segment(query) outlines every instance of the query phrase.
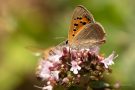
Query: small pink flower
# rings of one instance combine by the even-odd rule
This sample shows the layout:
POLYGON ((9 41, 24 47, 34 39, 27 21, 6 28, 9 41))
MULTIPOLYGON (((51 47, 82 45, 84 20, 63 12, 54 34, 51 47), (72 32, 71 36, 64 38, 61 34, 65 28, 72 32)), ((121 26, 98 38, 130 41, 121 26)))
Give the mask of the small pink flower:
POLYGON ((78 74, 78 70, 81 70, 81 68, 76 61, 72 60, 74 61, 71 61, 72 66, 70 70, 71 72, 72 70, 74 74, 78 74))
POLYGON ((115 59, 117 56, 114 55, 114 51, 113 53, 103 60, 101 62, 106 66, 104 67, 108 68, 108 66, 114 64, 113 59, 115 59))
POLYGON ((42 79, 43 77, 43 80, 47 80, 50 76, 51 71, 50 70, 49 68, 54 66, 53 65, 50 61, 45 60, 41 60, 41 65, 39 67, 40 71, 39 75, 42 79), (41 69, 41 67, 42 67, 42 68, 41 69))
POLYGON ((49 55, 48 60, 53 62, 54 63, 59 63, 60 62, 59 59, 61 56, 59 55, 52 55, 54 56, 50 56, 49 55))
POLYGON ((53 51, 57 54, 55 55, 50 55, 48 58, 48 60, 54 63, 60 63, 60 62, 59 58, 64 54, 60 51, 57 50, 53 51))
POLYGON ((50 85, 46 86, 45 86, 41 89, 44 90, 53 90, 53 87, 50 85))
POLYGON ((46 79, 50 78, 51 75, 50 74, 45 72, 41 72, 40 75, 40 77, 44 80, 48 80, 46 79))
POLYGON ((62 80, 64 84, 65 83, 68 83, 69 81, 69 79, 67 77, 62 80))
POLYGON ((54 79, 59 80, 59 72, 61 71, 51 71, 51 75, 54 79))
POLYGON ((44 62, 42 62, 42 66, 45 68, 53 67, 53 63, 49 61, 45 60, 41 60, 44 62))

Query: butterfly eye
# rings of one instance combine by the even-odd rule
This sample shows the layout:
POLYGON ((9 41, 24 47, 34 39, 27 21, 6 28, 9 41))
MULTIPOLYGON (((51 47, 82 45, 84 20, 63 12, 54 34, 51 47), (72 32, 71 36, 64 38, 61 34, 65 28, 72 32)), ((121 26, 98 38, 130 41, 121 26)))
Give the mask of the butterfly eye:
POLYGON ((68 40, 66 40, 66 44, 68 44, 68 40))

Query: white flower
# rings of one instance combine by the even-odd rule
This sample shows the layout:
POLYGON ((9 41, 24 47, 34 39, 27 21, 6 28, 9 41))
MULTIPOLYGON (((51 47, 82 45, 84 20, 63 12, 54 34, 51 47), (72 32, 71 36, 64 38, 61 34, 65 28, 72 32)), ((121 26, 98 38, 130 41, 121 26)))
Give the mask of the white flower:
POLYGON ((72 60, 74 61, 71 61, 72 66, 70 70, 71 72, 72 70, 74 74, 78 74, 78 70, 81 70, 81 68, 76 61, 72 60))
POLYGON ((61 71, 51 71, 51 76, 57 80, 59 80, 59 72, 61 71))
POLYGON ((118 56, 114 56, 114 51, 112 54, 103 60, 101 62, 106 66, 104 67, 108 68, 108 66, 114 64, 113 59, 114 59, 118 56))
POLYGON ((62 56, 62 52, 57 50, 53 51, 57 54, 51 55, 48 57, 48 60, 53 62, 54 63, 60 63, 59 57, 60 58, 62 56))
POLYGON ((59 63, 59 58, 62 56, 60 55, 52 55, 54 56, 50 56, 48 57, 49 61, 51 61, 55 63, 59 63))
POLYGON ((43 80, 47 80, 51 75, 50 74, 51 72, 49 68, 54 66, 53 65, 50 61, 45 60, 41 60, 40 64, 41 62, 41 65, 39 67, 40 70, 38 71, 40 72, 39 75, 43 80))
POLYGON ((50 85, 46 86, 45 86, 41 89, 44 90, 52 90, 54 88, 50 85))

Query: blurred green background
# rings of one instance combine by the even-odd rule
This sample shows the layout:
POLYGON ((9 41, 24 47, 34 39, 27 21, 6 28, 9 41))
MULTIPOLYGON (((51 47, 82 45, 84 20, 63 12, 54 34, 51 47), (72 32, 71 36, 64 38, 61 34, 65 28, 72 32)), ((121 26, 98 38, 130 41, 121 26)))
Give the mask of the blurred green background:
POLYGON ((35 57, 30 51, 25 48, 27 46, 33 46, 45 48, 59 44, 59 43, 65 39, 54 39, 57 37, 63 37, 67 38, 68 31, 73 10, 78 5, 84 5, 94 16, 96 21, 100 22, 104 27, 106 31, 107 35, 107 41, 101 48, 101 53, 105 54, 105 56, 109 55, 112 51, 116 51, 116 53, 120 56, 115 60, 115 64, 112 66, 113 70, 112 74, 109 76, 107 76, 108 81, 112 82, 116 82, 116 81, 120 82, 121 86, 121 90, 135 90, 135 60, 135 0, 0 0, 0 90, 40 90, 32 86, 34 85, 38 85, 39 81, 36 80, 35 75, 35 69, 38 61, 38 57, 35 57))

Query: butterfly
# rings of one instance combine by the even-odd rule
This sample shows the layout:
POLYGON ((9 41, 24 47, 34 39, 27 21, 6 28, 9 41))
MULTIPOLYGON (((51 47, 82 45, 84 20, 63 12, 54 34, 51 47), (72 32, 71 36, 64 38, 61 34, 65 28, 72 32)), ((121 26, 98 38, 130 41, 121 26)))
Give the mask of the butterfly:
MULTIPOLYGON (((49 53, 50 56, 50 52, 52 55, 56 49, 59 50, 57 49, 62 49, 62 47, 69 46, 70 49, 88 49, 93 48, 91 49, 99 48, 99 46, 105 42, 105 33, 104 29, 101 24, 95 21, 93 16, 84 6, 80 5, 78 5, 75 9, 73 13, 73 16, 72 16, 70 28, 68 34, 68 39, 64 41, 56 46, 50 49, 45 50, 43 49, 38 49, 40 50, 29 48, 30 50, 36 52, 34 51, 38 51, 38 53, 42 53, 46 57, 47 57, 49 53)), ((39 55, 41 54, 36 54, 39 55)))
POLYGON ((95 21, 93 16, 92 15, 84 6, 80 5, 76 7, 73 13, 72 20, 71 19, 71 24, 68 35, 68 43, 71 48, 87 48, 96 47, 94 46, 98 47, 101 44, 105 42, 105 33, 104 29, 101 24, 100 24, 95 21))
POLYGON ((55 47, 59 49, 63 46, 68 46, 72 49, 83 49, 94 48, 98 48, 101 44, 105 43, 105 34, 106 34, 104 30, 104 29, 101 24, 95 21, 93 16, 84 6, 80 5, 78 5, 75 9, 73 13, 73 16, 72 16, 70 28, 68 34, 68 39, 64 41, 55 47))

